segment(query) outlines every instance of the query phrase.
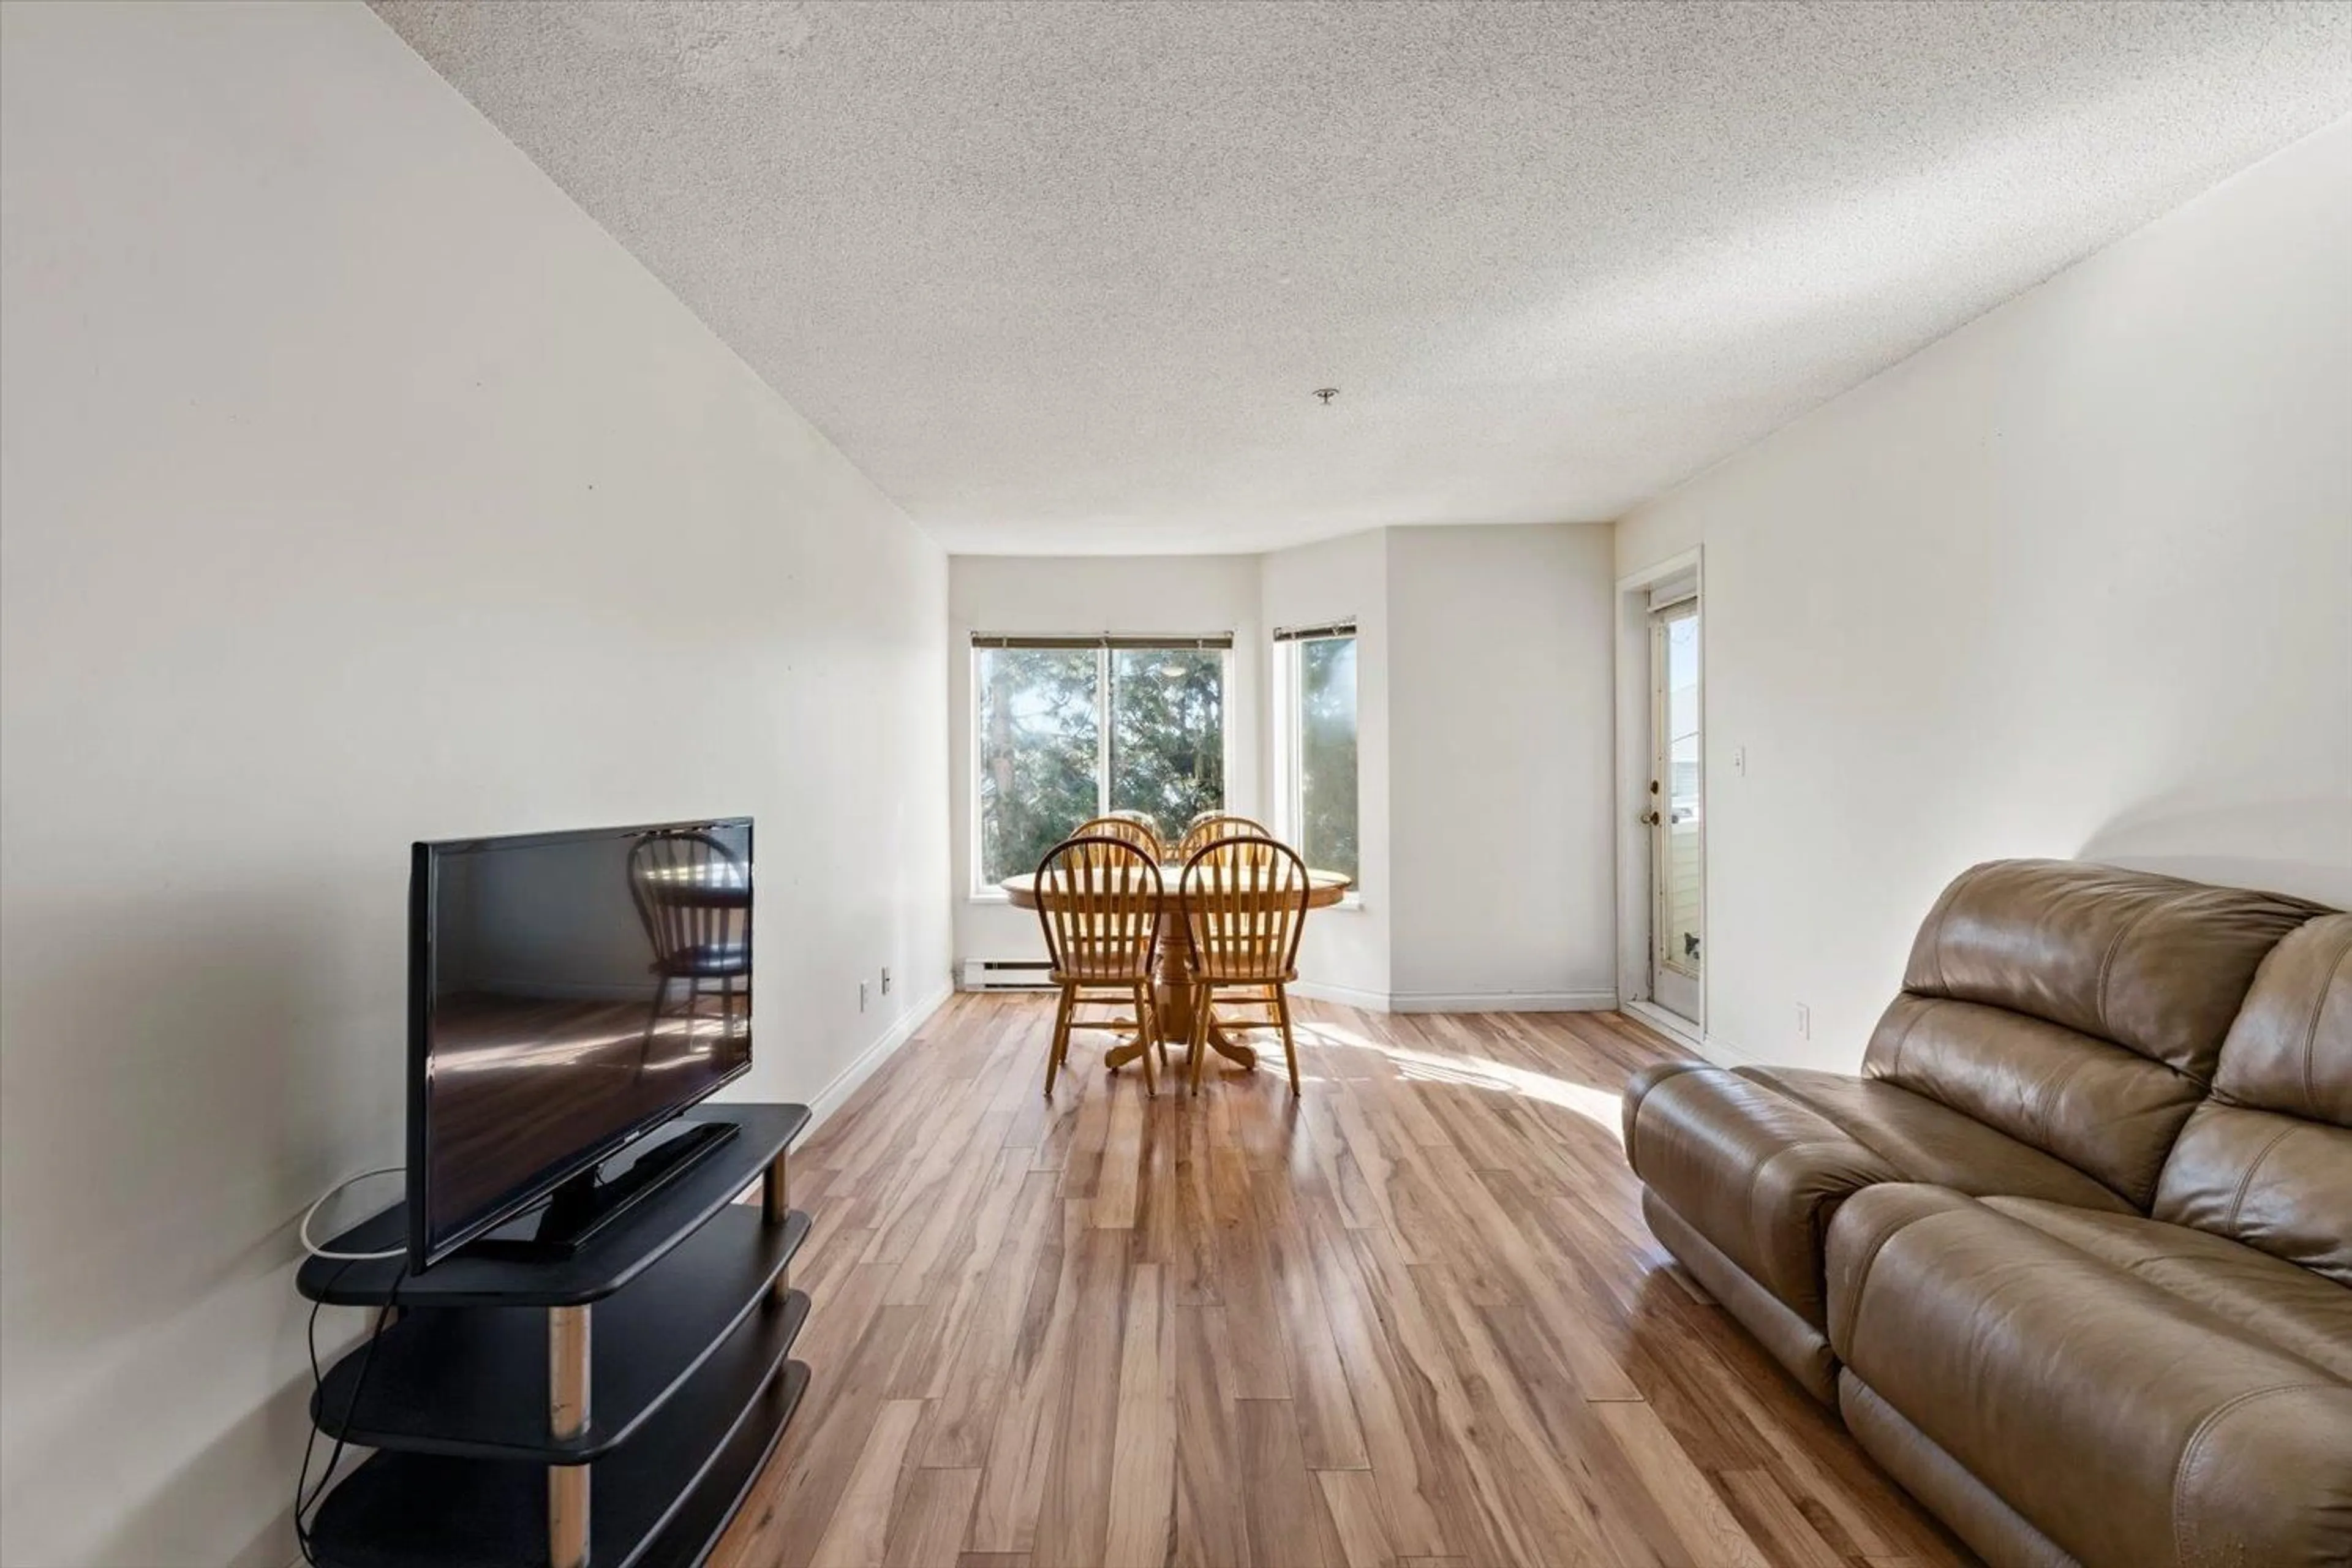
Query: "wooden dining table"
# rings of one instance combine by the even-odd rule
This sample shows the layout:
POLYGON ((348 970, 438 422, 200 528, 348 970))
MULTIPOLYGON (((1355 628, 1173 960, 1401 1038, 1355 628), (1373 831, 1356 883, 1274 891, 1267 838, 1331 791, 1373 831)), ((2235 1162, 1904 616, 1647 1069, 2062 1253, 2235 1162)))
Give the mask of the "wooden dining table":
MULTIPOLYGON (((1158 912, 1161 923, 1154 972, 1154 1012, 1161 1041, 1188 1049, 1193 1024, 1192 969, 1188 944, 1183 936, 1180 895, 1181 866, 1163 863, 1158 912)), ((1310 868, 1307 873, 1307 908, 1326 908, 1339 903, 1353 882, 1343 873, 1310 868)), ((1040 906, 1034 874, 1019 874, 1003 879, 1000 885, 1013 906, 1033 910, 1040 906)), ((1255 1068, 1256 1051, 1213 1027, 1209 1044, 1219 1054, 1245 1069, 1255 1068)), ((1147 1043, 1139 1037, 1116 1044, 1104 1054, 1106 1068, 1116 1068, 1139 1058, 1147 1043)))

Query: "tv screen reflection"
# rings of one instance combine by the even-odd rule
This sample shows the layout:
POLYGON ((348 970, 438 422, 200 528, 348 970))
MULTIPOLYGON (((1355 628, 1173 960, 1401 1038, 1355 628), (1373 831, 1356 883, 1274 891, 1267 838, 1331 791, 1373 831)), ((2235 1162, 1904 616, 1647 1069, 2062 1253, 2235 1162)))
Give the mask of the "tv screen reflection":
POLYGON ((751 1044, 750 824, 739 821, 699 827, 436 847, 430 913, 432 962, 424 1100, 431 1128, 425 1199, 432 1235, 451 1238, 625 1136, 698 1099, 749 1064, 751 1044))

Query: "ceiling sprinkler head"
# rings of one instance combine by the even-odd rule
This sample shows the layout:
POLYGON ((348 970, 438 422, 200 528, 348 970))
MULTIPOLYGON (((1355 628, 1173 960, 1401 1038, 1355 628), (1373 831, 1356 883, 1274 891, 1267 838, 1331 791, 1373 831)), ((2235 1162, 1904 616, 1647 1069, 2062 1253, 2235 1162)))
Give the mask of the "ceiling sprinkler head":
POLYGON ((1324 405, 1328 406, 1332 401, 1339 394, 1339 389, 1336 387, 1322 387, 1315 390, 1313 394, 1324 405))

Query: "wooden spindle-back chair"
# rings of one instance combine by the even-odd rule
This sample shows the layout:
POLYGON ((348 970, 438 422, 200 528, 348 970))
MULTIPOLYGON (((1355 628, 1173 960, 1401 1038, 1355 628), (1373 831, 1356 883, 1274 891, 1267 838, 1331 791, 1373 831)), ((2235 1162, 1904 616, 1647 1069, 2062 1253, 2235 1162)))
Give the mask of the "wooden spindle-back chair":
POLYGON ((712 834, 697 829, 646 834, 632 845, 628 858, 630 890, 653 950, 652 970, 657 983, 645 1026, 640 1059, 647 1058, 674 982, 687 982, 685 1025, 687 1043, 691 1047, 697 1006, 706 983, 714 983, 719 998, 721 1028, 729 1038, 736 1033, 739 997, 748 1023, 749 991, 738 989, 751 971, 749 878, 741 858, 712 834))
POLYGON ((1087 834, 1058 844, 1040 862, 1035 879, 1037 906, 1059 998, 1046 1072, 1045 1093, 1049 1098, 1075 1031, 1084 1029, 1137 1033, 1143 1043, 1142 1059, 1147 1093, 1156 1096, 1155 1054, 1165 1060, 1165 1045, 1159 1042, 1152 992, 1163 885, 1156 855, 1128 837, 1087 834), (1076 1016, 1080 1007, 1132 1005, 1132 1017, 1089 1021, 1076 1016))
POLYGON ((1202 848, 1221 838, 1242 837, 1271 839, 1275 836, 1263 825, 1250 818, 1221 811, 1207 811, 1197 815, 1188 826, 1177 847, 1174 858, 1184 863, 1202 848))
POLYGON ((1286 985, 1297 978, 1296 963, 1310 895, 1308 870, 1296 851, 1268 837, 1236 835, 1215 839, 1201 847, 1186 860, 1179 888, 1183 926, 1193 970, 1193 1038, 1192 1043, 1191 1084, 1197 1091, 1218 1005, 1265 1009, 1265 1016, 1251 1020, 1280 1030, 1293 1096, 1299 1093, 1298 1067, 1286 985))
POLYGON ((1070 837, 1107 837, 1120 839, 1142 850, 1156 862, 1166 857, 1166 847, 1155 821, 1145 813, 1132 811, 1119 811, 1091 819, 1076 828, 1070 837))

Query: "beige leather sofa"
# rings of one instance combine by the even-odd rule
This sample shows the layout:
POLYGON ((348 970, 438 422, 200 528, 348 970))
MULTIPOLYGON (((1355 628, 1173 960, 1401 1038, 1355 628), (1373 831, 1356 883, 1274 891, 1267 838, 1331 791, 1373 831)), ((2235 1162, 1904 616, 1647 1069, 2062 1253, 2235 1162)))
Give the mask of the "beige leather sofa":
POLYGON ((1885 1468, 1990 1563, 2101 1568, 2261 1568, 2352 1563, 2352 917, 2282 898, 2069 862, 2007 861, 1975 867, 1955 881, 1926 918, 1897 996, 1869 1041, 1862 1077, 1774 1068, 1660 1067, 1636 1077, 1624 1100, 1625 1144, 1657 1237, 1885 1468))

